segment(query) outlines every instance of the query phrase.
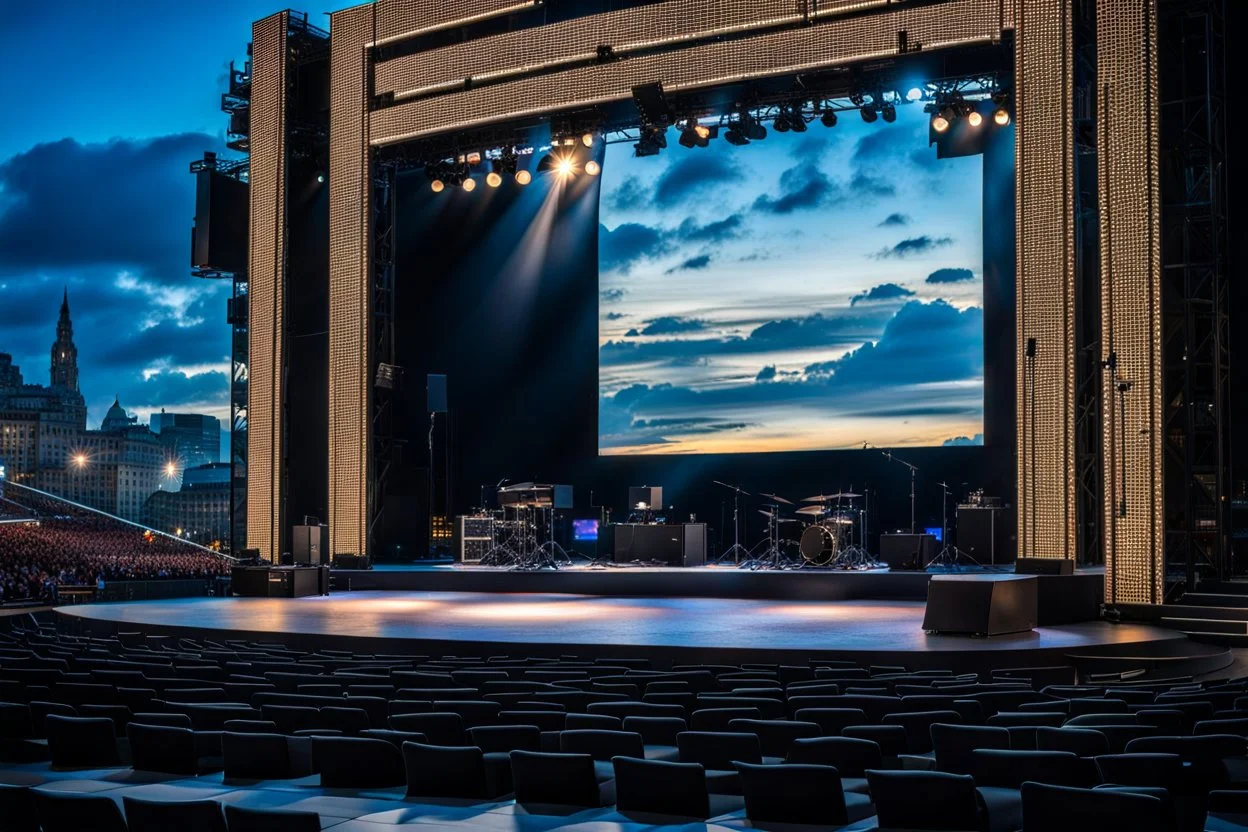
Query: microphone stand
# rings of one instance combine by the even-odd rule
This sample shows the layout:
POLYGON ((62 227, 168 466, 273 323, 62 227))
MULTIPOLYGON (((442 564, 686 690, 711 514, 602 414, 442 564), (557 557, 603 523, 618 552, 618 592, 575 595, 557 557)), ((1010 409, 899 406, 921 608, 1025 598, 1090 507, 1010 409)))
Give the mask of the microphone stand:
POLYGON ((916 480, 917 466, 893 455, 892 452, 864 442, 863 447, 864 451, 869 448, 879 450, 881 454, 891 461, 899 463, 910 470, 910 502, 911 512, 910 535, 916 534, 916 480))
POLYGON ((749 559, 751 553, 739 541, 740 526, 739 521, 739 499, 741 495, 751 495, 738 486, 731 485, 717 480, 712 480, 715 484, 734 492, 734 509, 733 513, 734 535, 734 544, 718 558, 717 563, 722 563, 731 556, 734 564, 740 567, 742 555, 749 559))

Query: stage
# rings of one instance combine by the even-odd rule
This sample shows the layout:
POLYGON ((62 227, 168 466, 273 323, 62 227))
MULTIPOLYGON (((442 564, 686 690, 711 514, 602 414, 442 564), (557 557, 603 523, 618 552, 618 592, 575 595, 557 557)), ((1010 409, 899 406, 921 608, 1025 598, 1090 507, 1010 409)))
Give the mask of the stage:
POLYGON ((1141 665, 1162 674, 1210 672, 1230 662, 1227 650, 1195 644, 1173 630, 1133 624, 1115 625, 1097 621, 1041 627, 1029 633, 989 638, 925 634, 921 627, 925 603, 911 600, 847 600, 835 602, 725 598, 617 597, 577 594, 398 591, 359 591, 296 599, 197 598, 57 609, 59 627, 89 634, 141 633, 217 640, 240 639, 284 643, 299 649, 343 649, 372 653, 623 657, 644 655, 659 665, 690 662, 739 662, 804 663, 812 659, 848 659, 867 664, 897 664, 916 669, 945 667, 982 672, 1009 667, 1074 664, 1087 672, 1141 665))

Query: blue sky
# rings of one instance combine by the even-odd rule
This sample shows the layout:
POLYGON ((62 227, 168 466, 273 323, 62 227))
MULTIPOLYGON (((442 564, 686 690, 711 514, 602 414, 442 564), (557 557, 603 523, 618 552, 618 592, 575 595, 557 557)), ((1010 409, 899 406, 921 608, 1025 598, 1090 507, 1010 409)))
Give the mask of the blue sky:
MULTIPOLYGON (((225 116, 218 110, 230 60, 243 61, 252 22, 285 6, 241 0, 207 3, 130 0, 120 4, 52 1, 7 6, 0 32, 0 70, 5 96, 14 106, 0 132, 0 352, 11 352, 28 382, 45 383, 62 289, 68 285, 89 424, 96 426, 115 396, 144 419, 158 408, 228 415, 229 328, 225 321, 226 283, 193 279, 189 273, 189 236, 194 210, 194 182, 187 165, 207 150, 224 151, 225 116)), ((322 13, 354 4, 333 1, 311 9, 314 24, 328 25, 322 13)))
POLYGON ((981 157, 939 160, 927 143, 927 117, 918 105, 899 107, 896 124, 867 124, 850 111, 830 130, 815 122, 805 134, 770 132, 767 140, 736 148, 720 139, 704 149, 679 147, 674 130, 659 156, 635 158, 630 144, 611 144, 604 160, 600 224, 600 451, 606 454, 779 451, 856 447, 864 442, 897 447, 982 441, 983 370, 981 157))

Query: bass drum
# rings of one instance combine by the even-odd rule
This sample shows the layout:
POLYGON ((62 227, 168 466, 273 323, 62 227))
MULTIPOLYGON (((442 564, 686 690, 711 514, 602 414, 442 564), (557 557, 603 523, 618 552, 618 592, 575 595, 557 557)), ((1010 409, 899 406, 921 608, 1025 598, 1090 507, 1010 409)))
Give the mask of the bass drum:
POLYGON ((837 554, 840 548, 841 527, 834 526, 830 528, 820 525, 812 525, 805 529, 800 540, 799 547, 803 559, 809 564, 815 566, 827 566, 837 554))

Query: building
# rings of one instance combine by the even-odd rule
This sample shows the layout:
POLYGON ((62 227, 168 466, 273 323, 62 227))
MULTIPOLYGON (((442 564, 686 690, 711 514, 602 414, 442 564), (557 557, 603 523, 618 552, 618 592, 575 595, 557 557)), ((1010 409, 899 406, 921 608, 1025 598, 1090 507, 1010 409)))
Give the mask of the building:
POLYGON ((157 491, 148 497, 144 506, 142 523, 151 527, 206 546, 215 543, 229 545, 230 531, 231 465, 218 462, 187 469, 183 472, 182 489, 177 491, 157 491))
POLYGON ((160 413, 152 413, 150 419, 150 429, 157 435, 171 457, 175 458, 180 468, 190 468, 219 462, 221 426, 219 419, 210 415, 187 413, 167 413, 162 409, 160 413))

